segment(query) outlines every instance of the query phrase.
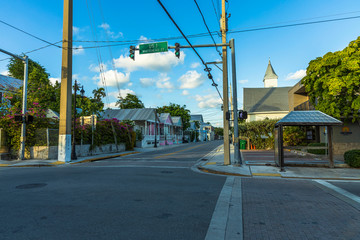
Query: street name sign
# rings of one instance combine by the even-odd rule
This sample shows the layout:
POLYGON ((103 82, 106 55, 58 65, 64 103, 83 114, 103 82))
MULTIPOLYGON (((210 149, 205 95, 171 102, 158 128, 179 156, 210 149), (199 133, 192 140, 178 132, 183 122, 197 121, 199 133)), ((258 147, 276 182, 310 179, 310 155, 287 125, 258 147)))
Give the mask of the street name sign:
POLYGON ((154 43, 140 44, 139 47, 139 53, 142 54, 154 53, 161 52, 167 52, 168 50, 168 43, 166 42, 156 42, 158 43, 154 43))

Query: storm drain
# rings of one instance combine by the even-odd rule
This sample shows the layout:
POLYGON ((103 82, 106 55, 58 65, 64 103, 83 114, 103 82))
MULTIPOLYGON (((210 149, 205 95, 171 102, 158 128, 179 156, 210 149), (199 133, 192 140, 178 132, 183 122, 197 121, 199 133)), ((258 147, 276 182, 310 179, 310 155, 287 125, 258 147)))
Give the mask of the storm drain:
POLYGON ((44 183, 32 183, 30 184, 25 184, 16 186, 17 189, 26 189, 39 188, 44 187, 48 184, 44 183))

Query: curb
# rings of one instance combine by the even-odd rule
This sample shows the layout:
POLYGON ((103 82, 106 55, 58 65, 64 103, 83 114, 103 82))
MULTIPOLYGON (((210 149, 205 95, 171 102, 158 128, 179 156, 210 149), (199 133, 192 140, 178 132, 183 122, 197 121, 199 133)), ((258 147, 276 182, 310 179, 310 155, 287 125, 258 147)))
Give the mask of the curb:
POLYGON ((201 171, 208 173, 220 175, 234 176, 251 177, 252 177, 252 175, 248 175, 233 173, 224 172, 210 169, 204 168, 200 166, 197 166, 197 168, 201 171))
POLYGON ((70 164, 77 164, 91 162, 107 159, 112 158, 125 156, 139 153, 141 152, 131 152, 129 153, 119 154, 107 156, 100 157, 88 159, 81 160, 76 162, 70 162, 70 164))

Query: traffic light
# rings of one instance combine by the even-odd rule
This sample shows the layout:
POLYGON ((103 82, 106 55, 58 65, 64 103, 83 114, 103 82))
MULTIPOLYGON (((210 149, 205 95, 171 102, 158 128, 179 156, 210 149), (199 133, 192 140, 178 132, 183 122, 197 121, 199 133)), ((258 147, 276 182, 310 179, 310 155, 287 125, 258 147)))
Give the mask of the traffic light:
POLYGON ((22 115, 15 115, 14 118, 15 122, 22 122, 22 115))
POLYGON ((179 43, 175 43, 175 56, 178 58, 180 58, 180 44, 179 43))
POLYGON ((129 57, 133 60, 135 61, 135 46, 130 46, 130 52, 129 57))
POLYGON ((26 123, 29 124, 33 123, 33 121, 34 117, 31 115, 26 115, 26 123))
POLYGON ((239 113, 239 119, 243 120, 247 119, 247 111, 240 110, 239 113))

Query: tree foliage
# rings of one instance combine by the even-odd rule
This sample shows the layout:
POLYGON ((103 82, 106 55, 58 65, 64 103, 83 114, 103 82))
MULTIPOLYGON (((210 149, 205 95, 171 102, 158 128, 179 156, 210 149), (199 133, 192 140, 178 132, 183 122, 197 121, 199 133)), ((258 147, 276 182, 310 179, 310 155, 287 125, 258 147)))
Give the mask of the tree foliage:
MULTIPOLYGON (((27 97, 28 107, 30 108, 34 107, 32 103, 35 103, 46 109, 51 109, 59 113, 60 105, 60 84, 51 85, 49 78, 49 74, 47 73, 45 68, 38 63, 33 61, 29 58, 28 73, 28 82, 27 97)), ((11 58, 8 66, 9 74, 13 77, 24 81, 24 65, 22 61, 15 58, 11 58)), ((22 103, 22 86, 11 98, 11 105, 16 108, 21 109, 22 103)))
POLYGON ((190 127, 190 110, 186 109, 186 105, 180 106, 179 104, 171 103, 168 106, 158 107, 157 110, 158 113, 171 113, 169 114, 173 117, 176 116, 180 116, 182 120, 183 128, 184 129, 186 129, 190 127))
POLYGON ((360 83, 359 79, 360 73, 360 37, 356 40, 351 42, 346 48, 341 51, 327 53, 323 57, 319 57, 314 60, 310 61, 307 71, 307 76, 301 79, 306 91, 309 95, 311 103, 315 105, 317 109, 339 119, 341 118, 350 119, 352 118, 353 122, 359 120, 360 98, 360 83))
POLYGON ((130 94, 128 93, 125 98, 121 97, 121 95, 118 96, 119 100, 116 102, 116 106, 117 106, 121 109, 129 109, 140 108, 144 108, 144 104, 142 102, 136 95, 130 94))

